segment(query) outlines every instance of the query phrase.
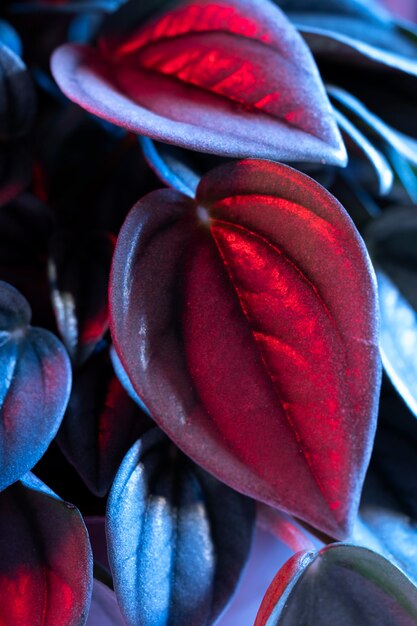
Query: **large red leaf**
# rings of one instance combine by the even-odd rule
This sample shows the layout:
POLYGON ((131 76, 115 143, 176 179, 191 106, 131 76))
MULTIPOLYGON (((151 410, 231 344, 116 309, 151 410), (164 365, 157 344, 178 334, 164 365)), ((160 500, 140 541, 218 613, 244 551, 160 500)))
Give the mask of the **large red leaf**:
POLYGON ((319 75, 309 50, 298 33, 278 8, 265 0, 188 0, 124 36, 103 37, 97 49, 73 45, 62 46, 53 56, 52 70, 59 85, 68 97, 96 115, 143 135, 196 150, 230 156, 254 156, 279 160, 314 161, 345 165, 346 153, 319 75))
POLYGON ((112 267, 110 306, 114 343, 130 380, 157 422, 194 460, 234 488, 299 517, 333 536, 341 537, 350 529, 356 510, 373 440, 380 374, 378 351, 374 276, 363 244, 342 206, 322 187, 306 176, 283 165, 262 161, 244 161, 219 167, 202 177, 195 202, 172 189, 153 192, 135 205, 121 230, 112 267))

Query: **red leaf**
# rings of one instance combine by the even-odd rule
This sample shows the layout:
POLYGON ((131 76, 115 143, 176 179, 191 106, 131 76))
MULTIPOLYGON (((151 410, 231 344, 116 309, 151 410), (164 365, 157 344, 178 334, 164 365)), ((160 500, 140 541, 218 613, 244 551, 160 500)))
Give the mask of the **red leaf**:
POLYGON ((318 72, 309 50, 295 29, 277 7, 264 0, 193 0, 179 5, 128 35, 102 39, 98 50, 82 46, 68 45, 59 49, 53 57, 52 69, 57 82, 67 96, 88 110, 114 123, 141 134, 196 150, 230 156, 254 156, 279 160, 314 161, 345 165, 346 153, 318 72))
POLYGON ((333 536, 341 537, 349 530, 355 515, 374 433, 380 374, 377 340, 374 276, 363 244, 342 206, 323 188, 303 174, 281 165, 259 161, 245 161, 216 168, 201 179, 195 202, 177 192, 165 190, 150 193, 133 208, 122 228, 113 263, 110 300, 113 338, 121 360, 135 389, 162 428, 197 462, 236 489, 297 516, 333 536))
POLYGON ((0 519, 0 621, 1 626, 26 626, 38 624, 44 626, 83 626, 87 618, 92 588, 93 563, 88 534, 80 513, 74 506, 61 500, 35 476, 29 473, 21 480, 0 493, 1 514, 0 519))

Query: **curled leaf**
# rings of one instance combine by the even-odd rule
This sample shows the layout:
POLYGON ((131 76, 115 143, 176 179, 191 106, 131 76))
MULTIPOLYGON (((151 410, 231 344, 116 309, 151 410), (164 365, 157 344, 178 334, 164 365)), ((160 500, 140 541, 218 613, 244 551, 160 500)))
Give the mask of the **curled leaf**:
POLYGON ((142 26, 118 37, 116 33, 102 38, 98 49, 72 45, 63 46, 52 57, 52 71, 60 87, 69 98, 99 116, 134 132, 162 141, 199 151, 234 157, 251 156, 281 160, 322 162, 345 165, 346 154, 316 67, 308 49, 296 31, 278 8, 263 0, 225 0, 214 12, 211 0, 194 0, 181 3, 142 26))
POLYGON ((28 303, 18 291, 6 283, 0 281, 0 359, 2 372, 0 386, 0 436, 2 443, 0 458, 0 490, 15 482, 37 463, 55 436, 61 422, 69 397, 71 385, 71 369, 67 353, 58 339, 48 331, 29 326, 31 311, 28 303))
POLYGON ((124 618, 129 626, 163 624, 209 625, 215 621, 234 591, 250 550, 255 510, 254 503, 230 489, 206 473, 181 454, 159 429, 154 429, 142 437, 127 454, 117 475, 109 496, 107 516, 107 532, 110 564, 112 569, 115 590, 124 618))
POLYGON ((47 626, 81 626, 85 623, 88 613, 92 588, 92 554, 87 532, 80 513, 74 506, 63 501, 59 498, 32 474, 26 474, 23 479, 0 494, 0 623, 7 625, 24 626, 31 624, 40 624, 47 626))
POLYGON ((365 548, 344 544, 332 544, 316 552, 301 552, 295 555, 284 565, 271 584, 261 604, 254 626, 315 626, 319 624, 323 626, 356 626, 360 624, 371 626, 411 626, 417 623, 417 590, 404 574, 383 557, 365 548))
POLYGON ((285 166, 261 161, 245 161, 220 167, 203 176, 194 201, 173 190, 151 192, 132 209, 120 233, 113 262, 110 297, 112 333, 115 347, 130 381, 156 421, 183 450, 206 469, 236 489, 301 518, 332 536, 342 537, 353 522, 372 445, 380 377, 377 337, 377 316, 372 269, 364 247, 344 209, 330 194, 309 178, 285 166))

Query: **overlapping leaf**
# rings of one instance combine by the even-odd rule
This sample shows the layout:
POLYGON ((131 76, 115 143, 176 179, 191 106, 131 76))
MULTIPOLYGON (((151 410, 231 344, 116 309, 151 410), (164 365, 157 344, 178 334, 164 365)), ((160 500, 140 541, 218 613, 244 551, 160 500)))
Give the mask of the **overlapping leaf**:
POLYGON ((97 495, 104 496, 110 487, 122 460, 131 445, 152 425, 152 421, 146 417, 124 390, 115 375, 107 350, 104 349, 90 357, 88 361, 75 375, 73 387, 65 416, 58 435, 58 443, 68 459, 76 468, 91 491, 97 495))
POLYGON ((46 330, 29 326, 31 313, 28 303, 18 291, 6 283, 0 281, 0 357, 1 371, 0 394, 0 435, 2 443, 0 455, 0 491, 16 481, 35 465, 44 453, 59 428, 68 400, 71 386, 71 369, 67 353, 57 338, 46 330))
POLYGON ((112 237, 105 233, 58 231, 50 241, 50 249, 48 269, 52 301, 59 330, 73 362, 78 365, 86 360, 108 329, 108 315, 107 296, 110 267, 114 244, 112 237))
POLYGON ((245 161, 217 168, 202 178, 195 201, 174 191, 163 190, 149 194, 133 208, 122 229, 115 252, 111 282, 111 323, 115 346, 133 386, 159 424, 182 449, 205 468, 240 491, 290 512, 333 536, 344 536, 354 517, 372 443, 379 386, 379 366, 373 277, 365 249, 347 215, 337 201, 314 181, 290 168, 263 161, 245 161))
POLYGON ((110 561, 116 594, 124 617, 129 626, 152 626, 156 624, 188 624, 192 626, 207 626, 215 621, 234 591, 248 555, 251 542, 255 510, 254 503, 230 489, 206 473, 181 454, 159 429, 154 429, 142 437, 130 450, 123 461, 109 496, 107 516, 107 531, 110 561))
POLYGON ((412 411, 417 415, 417 359, 416 355, 417 341, 417 299, 415 286, 417 279, 417 212, 415 207, 395 207, 386 211, 369 225, 366 231, 366 238, 377 272, 381 318, 381 352, 384 366, 393 383, 412 411))
POLYGON ((360 624, 371 626, 410 626, 417 623, 417 589, 396 567, 379 555, 369 550, 352 545, 340 544, 332 544, 317 552, 300 552, 287 562, 274 579, 263 600, 255 622, 255 626, 326 626, 356 626, 360 624))
POLYGON ((98 49, 79 46, 64 46, 55 53, 52 62, 52 70, 59 85, 66 95, 83 107, 101 117, 135 132, 184 147, 227 156, 253 156, 283 160, 318 161, 344 165, 346 158, 343 145, 315 65, 305 44, 278 8, 263 0, 226 0, 220 7, 212 4, 211 0, 193 0, 180 3, 166 13, 127 34, 103 37, 98 49))
POLYGON ((87 619, 92 587, 92 554, 87 532, 81 516, 75 507, 61 500, 33 475, 27 474, 23 479, 0 494, 0 623, 5 625, 24 626, 31 624, 41 624, 45 626, 82 626, 87 619))

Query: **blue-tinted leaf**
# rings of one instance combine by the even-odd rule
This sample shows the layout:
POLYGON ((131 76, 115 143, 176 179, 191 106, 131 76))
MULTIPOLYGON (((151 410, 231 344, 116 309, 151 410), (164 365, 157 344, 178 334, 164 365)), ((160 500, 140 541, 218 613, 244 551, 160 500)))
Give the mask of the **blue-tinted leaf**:
POLYGON ((0 20, 0 43, 9 48, 14 54, 18 56, 22 56, 22 43, 20 38, 18 34, 14 28, 7 22, 3 20, 0 20))
POLYGON ((186 195, 194 198, 197 187, 202 175, 206 173, 212 168, 227 160, 221 157, 193 152, 185 149, 155 141, 146 137, 139 137, 144 155, 148 163, 160 180, 170 187, 174 188, 186 195))
POLYGON ((114 373, 107 348, 92 355, 84 366, 75 374, 73 386, 66 413, 58 435, 58 442, 67 459, 73 464, 91 491, 96 495, 104 496, 110 488, 119 466, 129 448, 152 424, 125 392, 114 373))
POLYGON ((112 13, 128 0, 65 0, 62 2, 56 2, 56 0, 17 0, 10 3, 10 10, 12 13, 43 12, 56 12, 69 13, 101 11, 112 13))
POLYGON ((395 284, 384 272, 377 270, 377 276, 379 296, 381 324, 380 329, 380 342, 382 361, 385 369, 391 380, 412 411, 417 415, 417 313, 404 297, 395 284))
POLYGON ((362 169, 364 160, 368 170, 371 169, 374 181, 373 185, 379 195, 386 195, 392 187, 393 181, 393 172, 388 162, 380 151, 375 148, 375 147, 359 129, 351 123, 349 119, 338 110, 334 108, 335 117, 339 125, 349 152, 349 164, 352 168, 352 153, 359 152, 361 156, 360 165, 357 169, 357 173, 363 177, 362 169))
POLYGON ((84 362, 104 335, 108 328, 108 313, 107 296, 110 267, 114 244, 112 237, 105 233, 58 231, 51 240, 48 268, 52 301, 58 328, 74 364, 79 365, 84 362))
POLYGON ((359 126, 363 126, 366 132, 381 142, 388 144, 410 162, 417 166, 417 142, 416 140, 401 133, 387 124, 379 117, 371 111, 357 98, 343 89, 328 85, 327 88, 328 93, 332 100, 336 102, 338 107, 342 107, 347 114, 352 117, 359 126))
POLYGON ((31 126, 34 116, 36 103, 34 88, 28 72, 22 60, 8 47, 0 42, 0 67, 1 71, 0 84, 0 139, 8 139, 18 137, 28 132, 31 126))
POLYGON ((75 507, 61 500, 33 475, 27 474, 23 479, 0 494, 0 623, 6 626, 26 626, 38 624, 44 626, 82 626, 87 618, 92 588, 92 556, 87 531, 80 514, 75 507))
POLYGON ((378 285, 381 324, 380 345, 382 358, 385 369, 395 386, 412 411, 417 415, 417 262, 417 211, 415 207, 395 207, 384 212, 378 219, 371 222, 365 232, 365 236, 376 270, 378 285))
POLYGON ((121 384, 129 396, 146 414, 150 416, 150 412, 145 405, 134 389, 132 384, 113 346, 110 349, 110 356, 115 373, 121 384))
POLYGON ((115 589, 125 620, 129 626, 181 625, 200 626, 212 624, 224 607, 234 591, 250 548, 254 518, 254 503, 221 483, 183 456, 159 430, 155 429, 148 433, 132 447, 124 459, 109 496, 107 516, 107 531, 109 546, 109 558, 113 574, 115 589))
POLYGON ((356 543, 367 547, 381 554, 394 563, 408 575, 413 582, 417 585, 417 527, 416 520, 407 515, 402 508, 399 501, 394 494, 375 472, 369 472, 366 480, 360 508, 360 514, 354 529, 353 538, 356 543))
POLYGON ((28 303, 18 291, 6 283, 0 281, 0 362, 1 366, 0 389, 0 439, 2 443, 0 450, 0 491, 20 478, 41 458, 58 429, 68 401, 71 384, 71 369, 67 353, 57 338, 49 332, 42 329, 29 326, 31 312, 28 303))
POLYGON ((287 562, 272 582, 263 600, 255 622, 255 626, 364 626, 411 626, 417 623, 417 590, 402 572, 381 556, 365 548, 340 543, 329 545, 317 552, 300 552, 287 562))

